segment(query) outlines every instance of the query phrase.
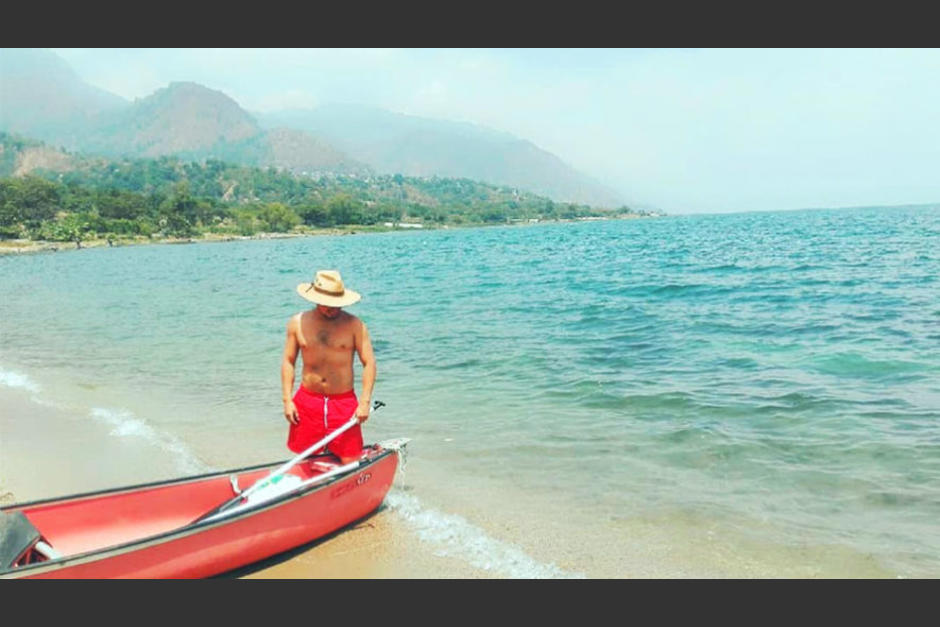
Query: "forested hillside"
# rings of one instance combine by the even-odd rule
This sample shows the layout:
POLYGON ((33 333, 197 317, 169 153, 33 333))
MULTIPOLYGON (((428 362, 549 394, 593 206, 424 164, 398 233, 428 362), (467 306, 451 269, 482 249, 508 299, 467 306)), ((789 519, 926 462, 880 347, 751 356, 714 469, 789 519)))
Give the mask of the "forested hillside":
POLYGON ((464 178, 521 189, 556 200, 609 208, 622 205, 621 194, 567 164, 562 158, 508 133, 470 123, 417 117, 358 104, 322 104, 314 109, 251 114, 227 93, 187 80, 175 81, 131 102, 84 81, 67 63, 50 49, 0 49, 0 131, 20 134, 45 141, 53 146, 109 158, 156 158, 170 155, 185 160, 215 159, 246 166, 273 167, 301 174, 331 173, 339 175, 400 174, 410 177, 464 178))
POLYGON ((434 226, 468 224, 494 224, 520 221, 620 215, 631 213, 626 206, 615 212, 582 205, 553 203, 550 199, 507 187, 499 187, 465 179, 339 175, 301 176, 272 168, 249 167, 216 160, 189 162, 173 157, 113 160, 59 152, 33 140, 0 133, 0 237, 61 241, 101 238, 135 238, 190 237, 204 233, 251 235, 258 232, 284 232, 323 227, 379 225, 404 222, 434 226), (41 159, 26 173, 23 160, 39 150, 56 154, 56 169, 45 168, 41 159))

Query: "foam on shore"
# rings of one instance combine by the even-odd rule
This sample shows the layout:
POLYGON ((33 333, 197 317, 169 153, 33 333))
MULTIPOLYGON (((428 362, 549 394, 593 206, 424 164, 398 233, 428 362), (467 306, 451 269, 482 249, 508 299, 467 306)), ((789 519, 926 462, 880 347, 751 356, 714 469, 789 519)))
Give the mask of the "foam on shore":
POLYGON ((16 389, 22 389, 37 394, 41 391, 40 385, 26 375, 21 373, 0 368, 0 385, 16 389))
POLYGON ((386 502, 417 534, 420 539, 435 546, 437 555, 459 558, 476 567, 500 577, 511 578, 585 578, 584 574, 567 572, 552 564, 543 564, 533 559, 516 546, 490 537, 484 531, 457 515, 445 513, 423 506, 418 499, 393 488, 386 497, 386 502))
POLYGON ((159 480, 211 470, 179 439, 156 428, 127 410, 93 407, 67 394, 50 397, 45 386, 20 370, 0 368, 0 500, 4 504, 29 501, 159 480))
POLYGON ((180 471, 185 474, 197 474, 209 472, 213 469, 195 457, 183 442, 170 434, 158 431, 145 421, 126 410, 95 407, 91 409, 90 416, 112 427, 109 434, 121 438, 135 438, 157 447, 171 455, 180 471))

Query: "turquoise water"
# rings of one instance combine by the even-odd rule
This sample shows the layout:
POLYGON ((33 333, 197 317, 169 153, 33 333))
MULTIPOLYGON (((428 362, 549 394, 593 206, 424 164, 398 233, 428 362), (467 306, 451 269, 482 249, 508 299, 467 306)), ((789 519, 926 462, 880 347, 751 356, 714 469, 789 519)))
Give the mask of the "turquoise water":
POLYGON ((293 289, 319 268, 336 268, 364 300, 352 308, 370 327, 379 366, 375 396, 389 404, 366 426, 366 439, 411 436, 409 490, 396 498, 404 516, 418 507, 467 520, 493 540, 523 547, 540 564, 559 564, 574 573, 629 576, 626 563, 636 555, 641 523, 655 526, 665 553, 702 567, 649 572, 655 575, 712 573, 704 565, 753 559, 754 547, 770 547, 757 575, 787 575, 802 564, 839 577, 865 573, 850 564, 871 563, 877 576, 939 576, 940 567, 940 207, 759 213, 200 244, 95 249, 0 258, 0 384, 33 388, 80 413, 146 426, 118 435, 148 437, 192 466, 226 467, 285 457, 286 424, 280 414, 279 364, 287 318, 306 306, 293 289), (615 553, 598 572, 582 553, 615 553), (722 547, 702 555, 698 533, 706 533, 722 547))

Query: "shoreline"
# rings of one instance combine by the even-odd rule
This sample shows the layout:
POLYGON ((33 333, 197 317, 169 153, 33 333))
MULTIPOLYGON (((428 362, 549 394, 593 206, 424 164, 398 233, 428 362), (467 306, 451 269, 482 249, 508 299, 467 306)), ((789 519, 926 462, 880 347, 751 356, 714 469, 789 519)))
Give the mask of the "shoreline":
POLYGON ((315 228, 302 232, 283 232, 259 233, 252 235, 238 235, 207 233, 182 238, 178 237, 147 238, 142 236, 116 239, 98 238, 84 240, 79 243, 58 241, 18 239, 0 240, 0 256, 74 251, 93 248, 157 245, 176 245, 261 240, 302 238, 309 237, 356 235, 366 233, 429 231, 502 227, 529 227, 550 224, 558 224, 665 217, 626 214, 621 216, 607 217, 589 217, 572 219, 540 220, 536 222, 522 222, 491 224, 426 225, 416 228, 393 226, 358 225, 345 227, 315 228))
POLYGON ((176 245, 256 240, 287 239, 328 235, 355 235, 358 231, 346 231, 338 229, 325 230, 305 233, 266 233, 249 236, 208 234, 186 238, 162 238, 158 239, 138 238, 109 240, 104 238, 87 239, 78 244, 74 242, 56 242, 44 240, 25 240, 21 239, 0 241, 0 255, 14 255, 73 251, 93 248, 159 245, 176 245))
MULTIPOLYGON (((90 419, 76 408, 44 403, 38 392, 30 389, 0 386, 0 431, 3 435, 3 448, 0 457, 0 507, 8 507, 45 499, 141 484, 180 476, 180 471, 163 452, 148 443, 115 436, 113 430, 90 419), (43 429, 35 429, 25 417, 42 415, 43 429)), ((374 512, 312 542, 215 577, 224 578, 280 579, 313 579, 332 578, 355 579, 469 579, 498 577, 459 559, 439 554, 435 547, 424 542, 404 523, 386 499, 374 512)), ((392 486, 392 491, 408 490, 400 475, 392 486)))

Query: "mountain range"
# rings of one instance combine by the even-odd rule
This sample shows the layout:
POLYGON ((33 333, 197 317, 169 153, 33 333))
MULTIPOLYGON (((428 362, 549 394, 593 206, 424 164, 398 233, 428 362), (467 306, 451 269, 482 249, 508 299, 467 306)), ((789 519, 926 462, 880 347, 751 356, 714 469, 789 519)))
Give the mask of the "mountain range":
POLYGON ((169 155, 196 160, 212 158, 248 165, 276 167, 300 174, 393 174, 463 178, 524 189, 560 201, 571 201, 599 207, 616 207, 624 204, 619 194, 530 142, 507 133, 467 123, 410 116, 356 104, 326 104, 313 109, 251 114, 225 93, 191 82, 174 82, 148 96, 132 102, 84 82, 66 62, 49 50, 0 48, 0 130, 35 138, 71 151, 111 157, 155 157, 169 155))

